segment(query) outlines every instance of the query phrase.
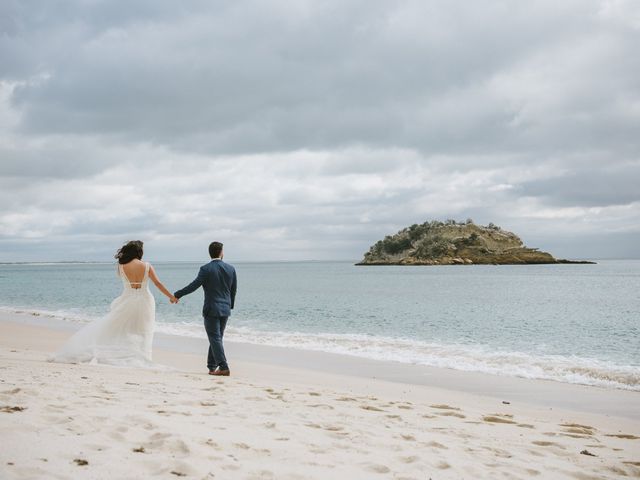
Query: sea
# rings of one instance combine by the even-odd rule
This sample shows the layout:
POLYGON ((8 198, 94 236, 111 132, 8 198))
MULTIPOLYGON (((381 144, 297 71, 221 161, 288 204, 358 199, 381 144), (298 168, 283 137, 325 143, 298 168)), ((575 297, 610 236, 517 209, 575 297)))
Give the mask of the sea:
MULTIPOLYGON (((594 265, 442 266, 355 266, 353 262, 338 261, 298 262, 235 262, 239 285, 235 308, 225 334, 229 341, 321 351, 379 360, 572 383, 627 390, 640 391, 640 260, 607 260, 594 265)), ((111 300, 120 294, 122 286, 112 263, 0 264, 0 311, 27 313, 53 323, 62 321, 79 326, 107 314, 111 300)), ((151 285, 157 304, 157 331, 184 337, 205 337, 201 316, 202 290, 185 297, 174 306, 151 285)), ((193 281, 201 263, 153 263, 161 280, 172 292, 193 281)))

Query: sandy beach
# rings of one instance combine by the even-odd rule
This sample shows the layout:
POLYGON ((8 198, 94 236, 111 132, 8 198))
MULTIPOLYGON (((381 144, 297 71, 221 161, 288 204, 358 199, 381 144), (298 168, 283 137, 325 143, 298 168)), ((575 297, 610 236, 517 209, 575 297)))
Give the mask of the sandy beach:
POLYGON ((0 478, 12 479, 193 478, 290 479, 326 478, 363 479, 558 478, 587 479, 640 477, 640 396, 635 392, 414 367, 282 349, 230 344, 228 349, 232 365, 232 377, 219 379, 206 375, 196 339, 157 338, 154 360, 171 368, 166 370, 136 370, 103 366, 52 364, 45 359, 71 332, 27 323, 27 319, 2 313, 0 320, 0 478))

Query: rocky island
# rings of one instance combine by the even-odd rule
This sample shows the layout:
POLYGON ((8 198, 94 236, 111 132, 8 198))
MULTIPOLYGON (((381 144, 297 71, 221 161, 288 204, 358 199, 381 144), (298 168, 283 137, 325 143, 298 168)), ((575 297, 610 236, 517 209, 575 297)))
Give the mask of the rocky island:
POLYGON ((527 247, 516 234, 503 230, 492 223, 486 226, 477 225, 470 219, 463 223, 452 220, 426 222, 422 224, 415 224, 383 239, 374 244, 357 265, 418 265, 493 264, 499 265, 520 264, 549 264, 570 263, 593 264, 588 261, 573 261, 554 258, 551 254, 527 247))

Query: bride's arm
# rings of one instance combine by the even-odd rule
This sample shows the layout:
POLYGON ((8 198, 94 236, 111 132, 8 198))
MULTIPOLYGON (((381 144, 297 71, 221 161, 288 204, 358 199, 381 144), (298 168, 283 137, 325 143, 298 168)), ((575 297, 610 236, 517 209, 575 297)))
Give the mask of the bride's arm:
POLYGON ((170 292, 166 288, 159 279, 156 274, 153 266, 149 265, 149 276, 158 289, 173 302, 177 302, 176 297, 170 292))

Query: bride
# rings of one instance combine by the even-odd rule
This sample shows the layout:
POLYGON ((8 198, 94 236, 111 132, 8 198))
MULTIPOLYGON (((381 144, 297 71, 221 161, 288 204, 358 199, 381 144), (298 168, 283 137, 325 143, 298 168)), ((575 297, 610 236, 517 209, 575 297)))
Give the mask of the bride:
POLYGON ((115 256, 118 261, 117 273, 123 283, 123 293, 111 303, 110 312, 104 317, 90 323, 74 334, 50 360, 55 362, 72 363, 88 362, 124 366, 150 366, 152 357, 152 342, 155 323, 155 300, 148 287, 148 279, 152 281, 160 291, 170 299, 171 303, 176 303, 177 299, 168 291, 158 278, 153 267, 147 262, 142 262, 143 252, 143 241, 130 241, 120 248, 115 256))

